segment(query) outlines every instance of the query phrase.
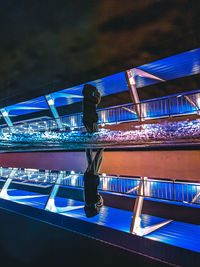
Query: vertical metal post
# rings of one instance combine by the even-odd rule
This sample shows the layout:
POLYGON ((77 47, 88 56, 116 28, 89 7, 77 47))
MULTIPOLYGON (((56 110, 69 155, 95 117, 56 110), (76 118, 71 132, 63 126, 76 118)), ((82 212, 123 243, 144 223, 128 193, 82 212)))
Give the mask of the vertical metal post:
POLYGON ((58 176, 51 190, 48 198, 46 203, 44 207, 45 210, 55 211, 56 210, 55 203, 54 205, 56 195, 59 189, 61 180, 63 176, 64 171, 61 171, 58 176))
POLYGON ((13 168, 10 174, 9 175, 9 176, 6 180, 1 190, 0 194, 0 198, 8 199, 9 198, 7 192, 8 188, 12 181, 12 180, 14 177, 17 170, 17 168, 13 168))
POLYGON ((173 197, 175 201, 175 184, 174 183, 175 181, 173 179, 173 197))
POLYGON ((9 117, 8 113, 5 108, 4 108, 0 110, 3 118, 4 118, 4 119, 6 123, 9 128, 10 132, 14 132, 14 127, 12 122, 10 118, 9 117))
POLYGON ((127 72, 126 70, 126 76, 128 81, 130 94, 132 99, 133 103, 136 104, 136 111, 138 116, 138 121, 140 118, 140 109, 138 105, 137 104, 141 102, 140 101, 137 90, 136 85, 135 77, 134 76, 131 71, 132 70, 128 70, 127 72))
POLYGON ((49 107, 49 109, 50 109, 53 116, 59 129, 61 130, 62 129, 62 125, 61 120, 58 113, 56 108, 54 104, 54 101, 51 97, 51 95, 45 95, 45 98, 49 107))
POLYGON ((168 114, 170 118, 171 114, 170 115, 171 111, 170 108, 171 110, 170 105, 170 98, 168 98, 168 113, 170 114, 168 114))
POLYGON ((143 178, 141 178, 137 193, 137 198, 136 198, 134 207, 133 216, 132 223, 131 221, 130 233, 137 234, 140 232, 140 224, 141 220, 140 217, 143 205, 144 193, 144 189, 145 183, 147 178, 145 177, 143 178))
POLYGON ((117 191, 119 194, 119 177, 117 177, 117 191))

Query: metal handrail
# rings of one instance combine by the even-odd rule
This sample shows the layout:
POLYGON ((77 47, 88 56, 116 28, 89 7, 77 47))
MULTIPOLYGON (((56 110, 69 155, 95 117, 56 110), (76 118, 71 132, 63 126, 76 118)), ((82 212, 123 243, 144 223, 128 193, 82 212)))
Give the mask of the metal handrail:
MULTIPOLYGON (((200 89, 199 91, 183 93, 179 95, 171 96, 150 100, 143 101, 135 104, 131 103, 100 109, 97 109, 97 113, 99 114, 99 124, 118 123, 120 122, 131 121, 145 120, 157 118, 168 117, 186 114, 192 114, 197 113, 200 109, 200 89), (191 104, 192 100, 188 101, 188 97, 193 97, 197 103, 191 104), (138 116, 136 110, 140 110, 140 114, 138 116), (139 104, 139 109, 136 108, 139 104)), ((32 122, 20 123, 14 123, 14 128, 16 129, 23 126, 23 131, 27 128, 31 128, 38 125, 45 127, 44 123, 48 126, 44 129, 50 130, 57 129, 56 119, 51 118, 46 120, 40 120, 32 122)), ((77 128, 77 129, 83 127, 82 118, 82 112, 78 113, 62 116, 60 118, 63 126, 64 124, 63 130, 66 130, 67 123, 70 131, 70 127, 77 128), (72 121, 74 121, 74 125, 72 125, 72 121), (65 121, 69 120, 69 122, 65 121)), ((8 130, 8 127, 5 126, 0 129, 3 130, 8 130)), ((39 127, 36 131, 32 130, 36 132, 40 131, 39 127)))
MULTIPOLYGON (((148 177, 128 177, 100 174, 100 181, 99 190, 127 195, 140 196, 138 193, 138 186, 141 181, 146 184, 143 191, 141 196, 148 198, 179 202, 191 204, 196 204, 200 205, 200 182, 188 181, 184 181, 169 179, 168 180, 148 177)), ((67 171, 57 172, 37 170, 34 172, 24 169, 19 168, 13 180, 28 181, 43 184, 45 183, 51 185, 57 184, 63 186, 82 188, 84 187, 84 183, 83 178, 84 173, 82 172, 67 171), (59 182, 58 182, 57 178, 61 175, 59 182), (28 176, 24 176, 25 173, 28 176), (34 175, 34 177, 30 176, 34 175)), ((7 176, 2 173, 1 177, 9 178, 9 172, 7 176)), ((4 168, 7 170, 12 170, 12 168, 4 168)))

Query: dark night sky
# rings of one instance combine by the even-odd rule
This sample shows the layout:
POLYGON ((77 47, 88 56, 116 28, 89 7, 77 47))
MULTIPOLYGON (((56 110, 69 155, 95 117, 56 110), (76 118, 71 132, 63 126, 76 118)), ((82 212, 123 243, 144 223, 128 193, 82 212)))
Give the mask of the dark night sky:
POLYGON ((200 8, 199 0, 141 0, 104 0, 98 1, 87 0, 83 1, 79 0, 50 0, 46 1, 30 0, 0 0, 0 106, 10 104, 35 97, 46 93, 89 81, 109 75, 165 57, 199 47, 200 35, 200 18, 199 14, 200 8))

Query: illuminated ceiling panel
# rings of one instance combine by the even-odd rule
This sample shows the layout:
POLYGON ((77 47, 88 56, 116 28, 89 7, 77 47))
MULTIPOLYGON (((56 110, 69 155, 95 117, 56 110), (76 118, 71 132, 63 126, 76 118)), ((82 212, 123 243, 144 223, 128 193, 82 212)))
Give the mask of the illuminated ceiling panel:
MULTIPOLYGON (((175 79, 200 73, 200 48, 173 56, 166 58, 150 63, 141 66, 136 68, 137 71, 137 69, 145 71, 145 72, 156 76, 166 81, 175 79)), ((159 80, 149 78, 145 77, 142 75, 136 75, 135 77, 136 83, 136 87, 139 88, 143 87, 160 82, 159 80)), ((135 68, 131 69, 131 71, 134 75, 135 69, 135 68)))
MULTIPOLYGON (((124 72, 122 72, 107 77, 90 82, 87 83, 95 86, 101 94, 103 96, 104 96, 124 91, 129 90, 124 72)), ((65 89, 61 91, 50 94, 55 101, 55 106, 57 107, 65 105, 73 104, 73 103, 82 101, 83 95, 82 96, 82 92, 84 85, 84 84, 70 88, 66 89, 65 89)))
MULTIPOLYGON (((186 76, 192 75, 200 73, 200 48, 193 50, 173 56, 150 63, 131 69, 131 71, 135 78, 137 88, 144 87, 153 84, 186 76)), ((124 71, 104 78, 93 81, 87 83, 94 85, 98 89, 102 96, 113 94, 128 90, 128 87, 124 71)), ((28 114, 49 109, 44 96, 42 96, 37 98, 27 101, 10 106, 6 107, 6 110, 9 114, 9 116, 16 116, 28 114)), ((71 104, 82 101, 82 92, 84 84, 69 88, 50 94, 55 103, 55 107, 58 107, 71 104)))
POLYGON ((6 107, 6 110, 9 114, 9 116, 16 116, 23 115, 36 112, 38 111, 47 110, 48 108, 48 106, 45 100, 44 96, 43 96, 31 100, 19 103, 6 107))

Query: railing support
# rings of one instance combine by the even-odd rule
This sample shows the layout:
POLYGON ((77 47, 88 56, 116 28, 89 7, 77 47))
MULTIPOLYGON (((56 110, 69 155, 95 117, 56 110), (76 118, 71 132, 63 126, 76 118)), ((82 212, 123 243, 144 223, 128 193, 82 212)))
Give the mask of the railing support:
POLYGON ((200 191, 199 190, 193 199, 192 199, 191 203, 194 203, 196 200, 200 195, 200 191))
POLYGON ((172 222, 172 220, 168 220, 161 223, 143 228, 141 226, 141 218, 140 218, 142 210, 144 198, 144 194, 147 181, 147 177, 143 177, 145 178, 141 178, 137 193, 137 196, 134 207, 133 216, 130 229, 130 233, 133 234, 137 235, 142 236, 146 235, 158 229, 171 222, 172 222))
POLYGON ((141 178, 139 186, 138 185, 137 197, 135 202, 133 214, 133 218, 131 224, 130 233, 137 234, 140 232, 140 226, 141 218, 140 218, 143 205, 143 199, 144 197, 143 192, 143 187, 144 187, 146 183, 146 179, 145 178, 141 178), (145 179, 145 184, 144 182, 145 179))
POLYGON ((138 116, 138 120, 140 120, 140 107, 137 105, 141 103, 140 102, 136 86, 136 83, 135 78, 131 71, 132 70, 128 70, 127 72, 126 70, 126 76, 128 80, 130 94, 134 105, 135 103, 136 105, 136 112, 138 116))
POLYGON ((9 199, 9 197, 7 193, 7 191, 12 181, 12 180, 14 177, 17 170, 17 168, 13 168, 10 174, 9 175, 9 176, 6 180, 1 190, 0 194, 0 198, 7 199, 9 199))
POLYGON ((4 118, 4 119, 6 123, 9 128, 10 132, 13 133, 14 131, 14 126, 8 114, 8 113, 5 108, 4 108, 0 110, 3 118, 4 118))
POLYGON ((184 95, 184 96, 189 103, 194 107, 197 112, 198 115, 199 113, 199 109, 197 105, 186 95, 184 95))
POLYGON ((56 108, 54 104, 54 100, 52 99, 51 95, 45 95, 45 98, 53 116, 59 129, 62 130, 63 126, 62 128, 62 124, 58 113, 56 108))
MULTIPOLYGON (((70 206, 59 208, 55 206, 55 198, 59 189, 61 181, 63 177, 63 173, 65 172, 60 172, 57 179, 56 179, 55 183, 52 188, 49 195, 46 203, 44 207, 44 210, 48 210, 52 212, 58 212, 56 213, 63 212, 64 212, 72 210, 79 209, 84 207, 83 205, 79 206, 70 206)), ((70 176, 72 176, 71 174, 70 176)))
POLYGON ((171 116, 171 111, 170 98, 168 98, 168 114, 170 118, 171 116))

